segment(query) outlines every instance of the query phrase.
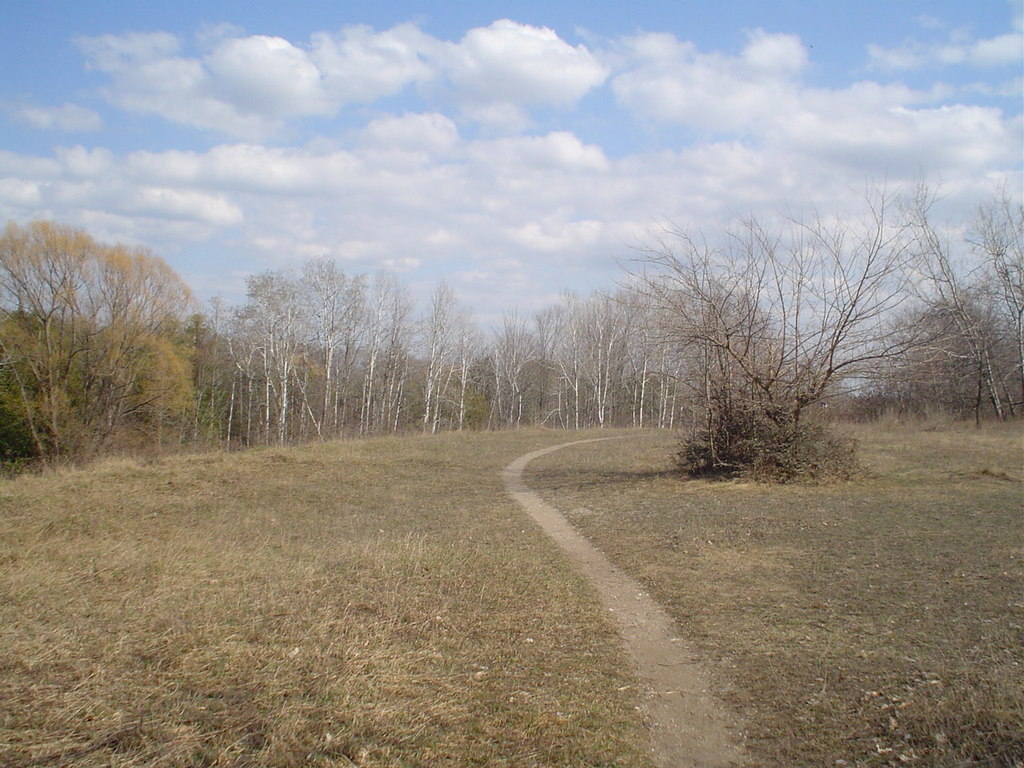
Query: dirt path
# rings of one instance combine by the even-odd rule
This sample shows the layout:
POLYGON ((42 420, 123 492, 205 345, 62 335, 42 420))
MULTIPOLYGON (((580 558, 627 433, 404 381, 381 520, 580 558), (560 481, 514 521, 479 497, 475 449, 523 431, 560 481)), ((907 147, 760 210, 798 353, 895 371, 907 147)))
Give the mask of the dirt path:
POLYGON ((602 603, 613 615, 639 675, 648 684, 647 714, 652 728, 652 751, 658 768, 706 768, 743 765, 744 759, 735 725, 736 720, 711 691, 708 676, 701 668, 692 649, 680 638, 671 618, 635 581, 620 571, 565 520, 560 513, 527 487, 522 477, 523 470, 532 459, 569 446, 615 438, 599 438, 571 442, 529 453, 512 462, 502 473, 507 491, 559 545, 595 587, 602 603))

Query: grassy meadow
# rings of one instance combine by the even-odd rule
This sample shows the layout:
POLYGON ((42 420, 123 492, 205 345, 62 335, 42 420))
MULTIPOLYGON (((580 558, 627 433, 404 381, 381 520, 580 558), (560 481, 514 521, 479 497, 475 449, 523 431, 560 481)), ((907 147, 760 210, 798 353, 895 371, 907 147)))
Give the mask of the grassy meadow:
POLYGON ((896 424, 845 429, 860 441, 866 473, 850 482, 821 486, 781 486, 684 480, 668 472, 675 441, 670 434, 577 446, 539 459, 528 469, 527 483, 568 512, 568 517, 622 568, 642 581, 677 620, 728 686, 730 700, 748 719, 747 745, 756 766, 1024 766, 1024 507, 1022 437, 1019 426, 923 428, 896 424))
POLYGON ((499 470, 521 453, 566 440, 565 433, 537 431, 376 440, 139 461, 121 460, 0 483, 0 766, 43 766, 650 766, 636 688, 616 637, 585 584, 566 569, 555 548, 504 495, 499 470))
POLYGON ((683 480, 668 471, 675 438, 664 433, 527 431, 381 439, 140 461, 127 459, 0 482, 0 766, 32 766, 612 766, 651 768, 637 690, 623 651, 588 587, 570 571, 556 549, 504 495, 499 470, 522 453, 575 439, 616 434, 623 439, 568 447, 531 463, 525 478, 629 573, 642 580, 697 646, 746 724, 752 766, 1014 766, 1024 759, 1024 602, 1021 433, 1018 428, 902 428, 853 428, 868 471, 850 482, 820 486, 780 486, 683 480))

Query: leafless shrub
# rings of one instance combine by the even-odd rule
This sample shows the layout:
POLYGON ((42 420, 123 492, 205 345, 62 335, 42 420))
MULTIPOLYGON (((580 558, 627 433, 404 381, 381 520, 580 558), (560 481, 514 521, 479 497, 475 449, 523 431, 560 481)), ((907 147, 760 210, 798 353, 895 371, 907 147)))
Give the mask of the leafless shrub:
POLYGON ((816 218, 808 222, 791 220, 777 228, 752 219, 726 237, 726 246, 718 249, 680 230, 669 231, 646 252, 637 288, 662 314, 661 334, 689 354, 693 390, 699 414, 681 452, 680 467, 696 474, 753 474, 769 480, 852 472, 852 449, 827 435, 823 424, 807 424, 808 410, 826 402, 846 384, 871 374, 883 362, 899 356, 917 342, 913 335, 894 333, 890 317, 907 296, 905 266, 911 241, 905 227, 891 222, 892 198, 881 192, 867 198, 867 214, 858 220, 816 218))
POLYGON ((695 431, 684 440, 676 456, 676 466, 685 474, 697 477, 722 477, 741 476, 764 482, 789 482, 795 480, 823 481, 850 478, 859 468, 856 456, 856 442, 832 435, 823 423, 806 419, 799 422, 788 419, 785 413, 772 414, 748 407, 733 406, 711 408, 711 423, 695 431))

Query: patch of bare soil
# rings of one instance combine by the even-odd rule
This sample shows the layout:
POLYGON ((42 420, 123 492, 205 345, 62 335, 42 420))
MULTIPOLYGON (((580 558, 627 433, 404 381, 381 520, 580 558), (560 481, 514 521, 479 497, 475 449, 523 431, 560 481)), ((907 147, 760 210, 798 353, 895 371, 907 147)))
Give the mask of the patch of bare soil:
POLYGON ((582 440, 534 451, 519 458, 502 471, 507 492, 568 555, 575 566, 593 584, 604 606, 614 618, 638 674, 648 687, 647 714, 651 726, 653 757, 660 768, 714 768, 746 764, 738 719, 716 696, 709 674, 701 665, 692 647, 681 638, 671 618, 636 582, 619 570, 556 510, 528 488, 522 477, 523 469, 535 458, 569 446, 597 440, 582 440))

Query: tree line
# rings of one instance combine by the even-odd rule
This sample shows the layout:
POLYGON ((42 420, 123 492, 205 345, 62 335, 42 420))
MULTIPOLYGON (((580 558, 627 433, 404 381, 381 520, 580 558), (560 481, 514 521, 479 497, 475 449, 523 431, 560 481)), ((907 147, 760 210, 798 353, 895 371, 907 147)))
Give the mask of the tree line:
POLYGON ((566 292, 556 304, 530 316, 507 311, 493 327, 483 330, 443 281, 420 308, 393 274, 347 274, 329 259, 312 259, 296 270, 267 271, 248 278, 245 300, 234 307, 216 299, 203 311, 195 305, 187 287, 165 262, 144 249, 99 243, 82 230, 51 222, 9 223, 0 238, 0 461, 76 459, 114 450, 193 445, 235 447, 386 433, 515 427, 528 424, 573 429, 605 425, 687 429, 713 444, 703 458, 727 467, 731 450, 763 425, 789 431, 826 405, 857 415, 942 411, 958 417, 1016 419, 1024 408, 1024 216, 1020 202, 1003 190, 958 228, 935 222, 935 193, 923 186, 899 199, 881 192, 868 196, 863 216, 741 222, 714 239, 671 229, 653 237, 617 290, 581 296, 566 292))

